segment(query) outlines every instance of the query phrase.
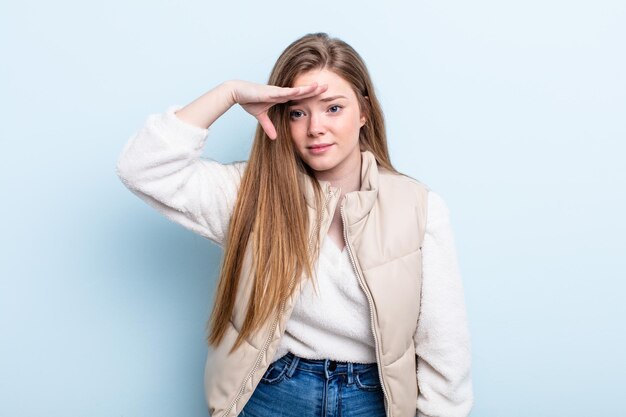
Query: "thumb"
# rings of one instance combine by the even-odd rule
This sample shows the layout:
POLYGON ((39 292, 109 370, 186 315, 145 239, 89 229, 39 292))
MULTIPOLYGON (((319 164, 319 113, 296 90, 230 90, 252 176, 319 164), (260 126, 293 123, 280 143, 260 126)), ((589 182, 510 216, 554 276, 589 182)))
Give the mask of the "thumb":
POLYGON ((268 136, 272 140, 277 138, 277 133, 275 128, 272 122, 269 117, 268 118, 267 112, 263 112, 257 116, 257 120, 258 120, 261 126, 268 136))

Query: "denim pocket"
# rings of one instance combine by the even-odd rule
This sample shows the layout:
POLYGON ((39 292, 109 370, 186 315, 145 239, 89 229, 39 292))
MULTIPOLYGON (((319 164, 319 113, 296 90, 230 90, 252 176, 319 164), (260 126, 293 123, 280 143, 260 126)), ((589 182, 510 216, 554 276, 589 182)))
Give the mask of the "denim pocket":
POLYGON ((281 358, 272 363, 267 369, 261 379, 261 382, 267 384, 277 384, 281 382, 285 378, 286 372, 288 368, 288 362, 281 358))
POLYGON ((376 391, 381 389, 378 371, 377 366, 373 366, 356 374, 355 378, 356 386, 361 389, 367 391, 376 391))

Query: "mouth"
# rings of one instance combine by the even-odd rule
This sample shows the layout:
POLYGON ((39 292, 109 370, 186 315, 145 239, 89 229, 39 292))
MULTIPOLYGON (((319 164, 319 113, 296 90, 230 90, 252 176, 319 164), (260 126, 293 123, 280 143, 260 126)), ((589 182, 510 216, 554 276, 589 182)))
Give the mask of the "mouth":
POLYGON ((325 143, 321 144, 317 144, 313 145, 307 147, 312 155, 324 155, 328 149, 329 149, 335 144, 331 143, 325 143))
POLYGON ((322 144, 317 144, 306 147, 309 149, 313 149, 324 148, 329 146, 333 144, 330 143, 320 143, 322 144))

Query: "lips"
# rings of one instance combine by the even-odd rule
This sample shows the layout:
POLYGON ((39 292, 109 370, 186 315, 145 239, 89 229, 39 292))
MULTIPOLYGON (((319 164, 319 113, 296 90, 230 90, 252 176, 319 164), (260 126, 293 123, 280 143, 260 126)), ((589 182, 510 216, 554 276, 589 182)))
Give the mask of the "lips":
POLYGON ((323 155, 335 144, 331 143, 327 143, 329 144, 323 143, 318 144, 312 145, 307 147, 310 154, 313 155, 323 155))

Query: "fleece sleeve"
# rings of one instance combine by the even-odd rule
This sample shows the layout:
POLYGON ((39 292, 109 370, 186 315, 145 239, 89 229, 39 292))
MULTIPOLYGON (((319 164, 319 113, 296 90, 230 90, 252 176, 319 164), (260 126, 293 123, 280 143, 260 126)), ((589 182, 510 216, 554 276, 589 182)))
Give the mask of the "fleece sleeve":
POLYGON ((172 105, 163 113, 149 115, 143 127, 130 137, 119 156, 116 167, 116 173, 126 187, 140 198, 171 220, 223 247, 242 174, 246 164, 245 160, 224 164, 211 159, 201 157, 202 152, 209 130, 185 122, 174 113, 183 106, 172 105))
POLYGON ((467 314, 448 208, 441 196, 431 190, 428 194, 428 207, 426 227, 422 250, 423 262, 423 274, 420 311, 417 327, 414 337, 417 356, 417 377, 419 392, 417 399, 417 417, 467 417, 473 406, 473 392, 470 369, 471 353, 467 314))

